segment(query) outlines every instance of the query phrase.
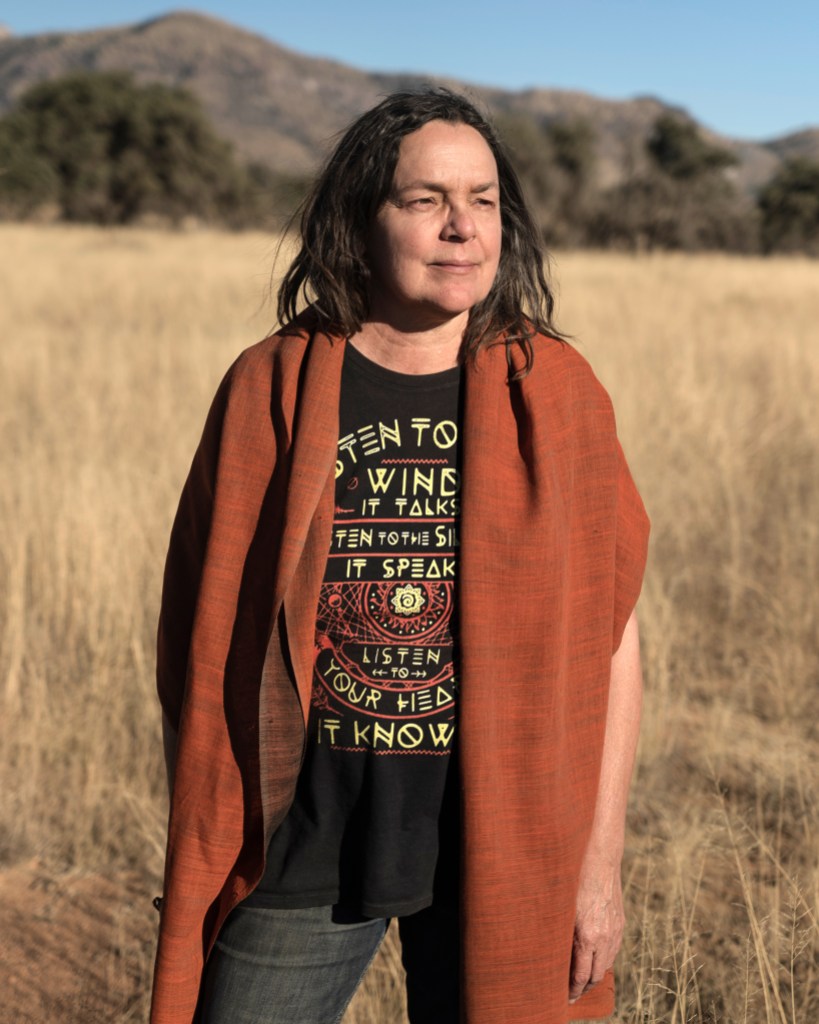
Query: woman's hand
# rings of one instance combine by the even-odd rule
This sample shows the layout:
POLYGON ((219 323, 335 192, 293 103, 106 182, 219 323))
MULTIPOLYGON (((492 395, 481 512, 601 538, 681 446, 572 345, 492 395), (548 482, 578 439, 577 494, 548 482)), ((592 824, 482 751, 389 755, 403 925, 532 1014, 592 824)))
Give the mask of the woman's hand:
POLYGON ((624 920, 621 873, 627 799, 638 737, 642 689, 638 629, 636 617, 633 613, 625 628, 622 641, 612 660, 606 727, 599 783, 591 834, 580 870, 568 998, 572 1003, 601 980, 613 963, 622 941, 624 920))
POLYGON ((573 1002, 599 982, 613 965, 622 940, 624 924, 624 916, 619 858, 616 864, 604 856, 599 857, 589 851, 584 859, 577 899, 569 991, 569 1001, 573 1002))

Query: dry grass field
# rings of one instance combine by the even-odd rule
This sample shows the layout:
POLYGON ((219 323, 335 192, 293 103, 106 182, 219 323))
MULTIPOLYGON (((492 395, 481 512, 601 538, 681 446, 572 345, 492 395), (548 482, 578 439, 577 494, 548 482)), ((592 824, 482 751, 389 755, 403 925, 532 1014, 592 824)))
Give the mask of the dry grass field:
MULTIPOLYGON (((619 1022, 631 1024, 815 1024, 819 1019, 819 313, 819 264, 801 260, 566 254, 557 259, 561 320, 614 396, 622 439, 653 522, 651 561, 640 608, 646 684, 644 727, 629 816, 629 847, 624 872, 629 923, 619 966, 619 1022)), ((146 1013, 166 808, 153 670, 154 632, 165 546, 176 502, 211 394, 233 355, 268 331, 275 317, 264 303, 274 246, 265 236, 3 226, 0 237, 0 1020, 9 1024, 143 1022, 146 1013)), ((396 947, 390 943, 347 1016, 349 1023, 402 1021, 396 947)))

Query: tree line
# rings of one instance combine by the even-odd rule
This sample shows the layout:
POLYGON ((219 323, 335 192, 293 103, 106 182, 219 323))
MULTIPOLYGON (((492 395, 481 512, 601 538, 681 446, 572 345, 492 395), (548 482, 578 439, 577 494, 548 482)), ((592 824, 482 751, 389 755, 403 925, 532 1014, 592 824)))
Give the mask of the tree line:
MULTIPOLYGON (((306 180, 279 174, 262 164, 240 162, 229 143, 217 136, 198 100, 187 91, 158 84, 140 85, 125 73, 79 73, 33 86, 0 122, 0 219, 55 218, 108 225, 150 221, 178 224, 189 218, 236 228, 282 226, 309 186, 306 180)), ((658 117, 641 153, 634 154, 634 169, 617 185, 603 189, 598 183, 594 129, 584 120, 538 122, 529 117, 508 115, 496 119, 549 245, 643 250, 664 249, 691 251, 714 249, 748 252, 801 252, 819 256, 819 163, 802 158, 787 160, 754 199, 740 193, 730 178, 736 159, 730 152, 705 140, 692 122, 669 114, 658 117)))
POLYGON ((499 118, 499 128, 508 143, 550 245, 647 250, 659 249, 688 251, 721 250, 744 252, 800 252, 819 256, 819 163, 800 158, 786 161, 754 199, 740 192, 731 179, 730 170, 738 161, 730 151, 705 141, 694 123, 669 113, 657 118, 632 171, 618 184, 602 190, 597 184, 594 129, 585 121, 556 121, 540 124, 522 116, 499 118))

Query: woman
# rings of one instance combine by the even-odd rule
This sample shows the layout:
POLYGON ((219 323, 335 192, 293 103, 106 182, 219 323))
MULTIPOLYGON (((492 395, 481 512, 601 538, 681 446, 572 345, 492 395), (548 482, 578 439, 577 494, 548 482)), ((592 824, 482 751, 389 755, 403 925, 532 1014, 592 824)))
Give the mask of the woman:
POLYGON ((610 1014, 614 1002, 610 971, 623 929, 620 871, 626 803, 640 710, 639 646, 634 611, 645 560, 647 521, 616 440, 610 402, 588 367, 556 331, 537 231, 496 133, 469 102, 449 91, 393 94, 355 122, 338 144, 303 209, 301 248, 278 293, 282 331, 239 356, 217 393, 176 514, 166 568, 159 633, 158 683, 173 790, 152 1016, 153 1023, 339 1021, 392 916, 399 918, 412 1022, 549 1023, 610 1014))

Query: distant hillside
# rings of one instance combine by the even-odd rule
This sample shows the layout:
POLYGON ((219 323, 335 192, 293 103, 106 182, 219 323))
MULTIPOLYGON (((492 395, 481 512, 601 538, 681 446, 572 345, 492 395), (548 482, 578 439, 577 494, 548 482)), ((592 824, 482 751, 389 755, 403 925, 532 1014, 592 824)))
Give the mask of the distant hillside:
MULTIPOLYGON (((244 157, 265 162, 278 171, 302 174, 316 167, 333 136, 349 121, 389 91, 430 80, 415 76, 366 73, 340 63, 301 55, 223 21, 192 12, 178 12, 135 25, 78 33, 53 33, 24 37, 0 36, 0 114, 31 84, 75 70, 127 70, 139 80, 185 86, 199 97, 220 134, 231 140, 244 157)), ((445 83, 467 90, 497 113, 516 113, 544 120, 585 118, 598 132, 598 171, 601 185, 613 184, 640 165, 645 138, 657 115, 672 110, 685 114, 654 97, 614 102, 578 92, 539 89, 515 92, 479 87, 447 79, 445 83)), ((810 130, 757 145, 704 133, 736 153, 740 162, 733 172, 740 187, 751 192, 769 179, 784 158, 797 154, 819 159, 819 130, 810 130)))

